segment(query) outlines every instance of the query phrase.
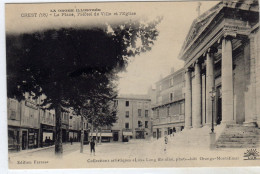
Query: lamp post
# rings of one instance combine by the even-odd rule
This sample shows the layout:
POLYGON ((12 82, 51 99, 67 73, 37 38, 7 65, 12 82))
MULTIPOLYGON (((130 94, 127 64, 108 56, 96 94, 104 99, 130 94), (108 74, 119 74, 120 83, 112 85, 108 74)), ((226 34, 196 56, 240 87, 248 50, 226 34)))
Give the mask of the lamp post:
POLYGON ((84 124, 83 113, 83 109, 81 109, 81 138, 80 142, 81 140, 80 147, 80 153, 83 153, 84 139, 84 124))
POLYGON ((211 93, 212 108, 212 121, 211 132, 214 133, 214 113, 213 109, 214 105, 214 100, 216 92, 216 91, 214 87, 212 87, 212 91, 208 92, 211 93))
POLYGON ((216 134, 214 132, 214 114, 213 110, 214 104, 214 100, 216 93, 216 91, 214 87, 212 87, 212 91, 208 92, 211 93, 212 107, 212 122, 211 126, 210 139, 210 148, 213 149, 215 148, 216 134))

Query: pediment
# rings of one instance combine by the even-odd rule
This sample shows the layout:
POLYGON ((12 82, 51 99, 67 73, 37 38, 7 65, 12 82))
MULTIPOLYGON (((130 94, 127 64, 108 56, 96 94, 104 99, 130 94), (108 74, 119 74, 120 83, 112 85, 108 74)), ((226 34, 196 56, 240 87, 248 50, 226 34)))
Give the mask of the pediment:
POLYGON ((220 12, 223 8, 223 7, 230 8, 235 8, 243 10, 255 11, 258 12, 259 10, 258 1, 256 0, 242 0, 230 1, 224 0, 213 7, 209 10, 204 13, 194 20, 187 35, 182 47, 180 53, 178 57, 179 59, 183 59, 183 55, 185 55, 186 51, 189 50, 189 49, 200 36, 203 31, 205 31, 210 24, 220 12))
POLYGON ((194 20, 192 24, 184 42, 180 53, 182 53, 192 44, 193 40, 195 40, 209 23, 210 23, 215 16, 222 8, 222 3, 220 3, 218 4, 206 12, 204 13, 194 20))

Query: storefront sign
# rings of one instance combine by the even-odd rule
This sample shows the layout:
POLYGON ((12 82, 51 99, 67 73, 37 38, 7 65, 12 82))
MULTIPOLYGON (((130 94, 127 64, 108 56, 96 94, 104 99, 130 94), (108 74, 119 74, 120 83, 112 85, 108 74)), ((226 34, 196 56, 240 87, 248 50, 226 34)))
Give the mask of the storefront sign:
MULTIPOLYGON (((111 133, 103 132, 105 133, 101 133, 102 138, 103 137, 113 137, 112 132, 111 133)), ((100 133, 90 133, 90 136, 100 136, 100 134, 100 133)))
POLYGON ((25 101, 25 105, 33 109, 37 110, 39 108, 36 106, 37 105, 27 100, 25 101))
POLYGON ((134 134, 131 132, 123 132, 123 135, 126 136, 132 136, 134 134))
POLYGON ((46 130, 53 131, 54 127, 52 126, 47 125, 43 124, 42 125, 42 129, 46 130))

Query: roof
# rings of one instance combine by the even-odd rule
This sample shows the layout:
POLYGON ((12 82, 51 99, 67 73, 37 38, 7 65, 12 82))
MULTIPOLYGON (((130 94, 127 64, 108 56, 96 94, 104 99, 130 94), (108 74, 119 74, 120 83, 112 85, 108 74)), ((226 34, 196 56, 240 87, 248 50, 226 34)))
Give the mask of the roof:
POLYGON ((151 100, 149 96, 148 95, 144 95, 130 94, 122 94, 118 96, 117 99, 125 99, 140 100, 149 100, 150 101, 151 100))
POLYGON ((258 2, 257 0, 237 0, 233 1, 223 0, 223 1, 219 3, 195 19, 192 24, 184 42, 180 52, 178 56, 179 59, 183 59, 183 57, 185 53, 193 44, 196 39, 198 39, 202 32, 206 30, 208 26, 216 16, 224 7, 229 8, 252 11, 257 12, 259 11, 258 2))
POLYGON ((179 74, 184 72, 184 68, 182 68, 178 70, 172 73, 171 73, 165 77, 156 82, 156 84, 157 84, 169 78, 179 75, 179 74))

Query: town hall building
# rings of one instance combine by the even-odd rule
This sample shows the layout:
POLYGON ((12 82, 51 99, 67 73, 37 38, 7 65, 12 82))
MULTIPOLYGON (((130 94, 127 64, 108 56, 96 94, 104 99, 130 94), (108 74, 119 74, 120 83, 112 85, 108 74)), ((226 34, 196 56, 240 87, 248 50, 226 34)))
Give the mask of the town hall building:
POLYGON ((185 129, 198 128, 211 124, 213 118, 214 124, 221 124, 232 125, 236 124, 250 126, 260 126, 260 75, 259 20, 259 8, 258 1, 254 0, 247 0, 243 1, 222 1, 193 21, 178 58, 185 61, 184 69, 185 71, 185 129))

